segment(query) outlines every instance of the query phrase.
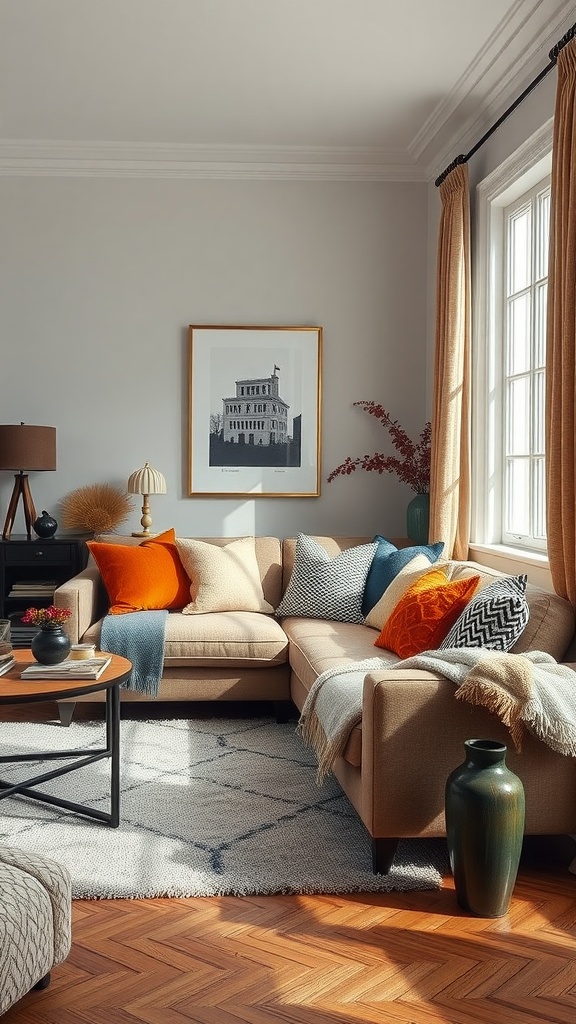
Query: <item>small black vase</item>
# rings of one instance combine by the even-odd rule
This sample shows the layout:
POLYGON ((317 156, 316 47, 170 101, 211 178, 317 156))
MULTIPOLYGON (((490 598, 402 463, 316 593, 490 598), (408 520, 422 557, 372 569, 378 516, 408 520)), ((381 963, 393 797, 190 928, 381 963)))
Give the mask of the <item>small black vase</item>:
POLYGON ((38 537, 45 539, 51 537, 55 534, 58 527, 58 523, 47 511, 43 510, 42 515, 36 519, 33 525, 33 528, 38 537))
POLYGON ((55 625, 44 627, 31 639, 31 650, 34 657, 40 664, 49 665, 55 665, 65 660, 69 653, 71 645, 70 641, 62 626, 55 625))
POLYGON ((447 780, 445 803, 447 841, 458 904, 464 909, 482 917, 500 917, 507 913, 517 874, 522 846, 525 816, 525 797, 522 782, 505 764, 507 747, 500 742, 488 740, 469 740, 465 742, 466 761, 452 772, 447 780))

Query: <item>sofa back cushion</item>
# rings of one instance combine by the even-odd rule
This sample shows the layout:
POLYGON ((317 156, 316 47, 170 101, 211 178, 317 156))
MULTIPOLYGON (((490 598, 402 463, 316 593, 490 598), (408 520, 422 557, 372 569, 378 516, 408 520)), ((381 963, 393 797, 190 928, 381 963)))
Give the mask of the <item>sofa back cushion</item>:
MULTIPOLYGON (((282 568, 281 541, 275 537, 255 537, 255 551, 264 597, 264 599, 275 609, 280 602, 282 593, 282 568)), ((104 534, 97 536, 97 540, 110 543, 129 544, 140 544, 143 538, 134 538, 130 536, 115 534, 104 534)), ((221 547, 241 538, 235 537, 202 537, 201 540, 221 547)))

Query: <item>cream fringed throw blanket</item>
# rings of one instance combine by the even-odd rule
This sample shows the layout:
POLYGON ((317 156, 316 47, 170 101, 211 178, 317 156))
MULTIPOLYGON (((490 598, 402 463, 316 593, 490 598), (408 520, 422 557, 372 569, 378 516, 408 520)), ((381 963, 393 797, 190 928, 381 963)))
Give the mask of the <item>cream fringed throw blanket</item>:
POLYGON ((576 673, 542 651, 517 655, 476 648, 452 648, 442 651, 430 651, 394 664, 376 658, 325 671, 316 681, 309 693, 302 710, 298 727, 304 739, 316 752, 318 759, 318 781, 321 782, 345 747, 351 730, 361 720, 363 681, 368 672, 376 670, 416 669, 436 672, 451 680, 457 686, 455 698, 482 706, 499 717, 509 730, 516 749, 520 751, 523 732, 528 730, 557 752, 569 756, 576 756, 576 673))

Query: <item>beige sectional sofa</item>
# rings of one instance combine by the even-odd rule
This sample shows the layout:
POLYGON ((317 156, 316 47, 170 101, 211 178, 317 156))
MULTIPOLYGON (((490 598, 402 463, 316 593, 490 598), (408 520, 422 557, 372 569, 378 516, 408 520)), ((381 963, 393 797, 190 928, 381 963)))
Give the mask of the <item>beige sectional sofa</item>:
MULTIPOLYGON (((369 672, 364 680, 362 721, 351 733, 342 757, 337 760, 333 771, 366 828, 372 843, 374 871, 388 871, 400 838, 445 836, 444 787, 448 773, 463 760, 466 738, 496 738, 509 745, 508 764, 522 778, 526 793, 526 834, 576 834, 576 759, 558 754, 532 736, 527 736, 520 754, 514 752, 509 733, 496 716, 481 708, 454 699, 455 685, 437 673, 393 668, 369 672)), ((315 679, 326 669, 369 658, 384 657, 392 666, 400 660, 394 653, 373 647, 378 632, 362 624, 296 617, 278 620, 272 615, 241 611, 187 615, 170 611, 167 628, 164 667, 158 698, 163 701, 273 701, 279 714, 292 703, 300 710, 315 679)), ((567 601, 529 584, 526 595, 530 611, 529 623, 513 650, 517 653, 533 650, 545 651, 562 662, 575 636, 574 613, 567 601)), ((73 610, 68 625, 72 642, 99 641, 101 620, 107 609, 107 596, 98 570, 91 557, 85 570, 56 590, 55 603, 73 610)), ((254 545, 265 599, 276 609, 288 584, 294 563, 295 539, 257 537, 254 545)), ((317 538, 332 558, 347 547, 370 542, 368 537, 317 538)), ((123 690, 122 701, 151 699, 137 693, 123 690)), ((139 543, 132 538, 116 535, 105 538, 116 543, 139 543)), ((201 538, 216 545, 227 545, 232 538, 201 538)), ((472 562, 453 567, 460 572, 476 567, 472 562)), ((481 565, 481 572, 498 578, 500 574, 481 565)))

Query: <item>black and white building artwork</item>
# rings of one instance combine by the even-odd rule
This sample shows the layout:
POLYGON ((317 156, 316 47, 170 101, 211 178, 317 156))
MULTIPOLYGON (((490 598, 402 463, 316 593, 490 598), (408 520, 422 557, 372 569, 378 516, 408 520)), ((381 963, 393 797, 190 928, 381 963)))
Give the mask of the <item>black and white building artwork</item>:
POLYGON ((301 466, 301 415, 289 420, 290 407, 280 394, 280 367, 274 364, 272 375, 235 380, 235 394, 222 398, 222 414, 210 417, 210 452, 209 465, 214 466, 234 465, 255 466, 301 466))
POLYGON ((248 496, 317 496, 319 492, 321 328, 304 327, 284 328, 190 326, 189 334, 189 494, 248 496))

